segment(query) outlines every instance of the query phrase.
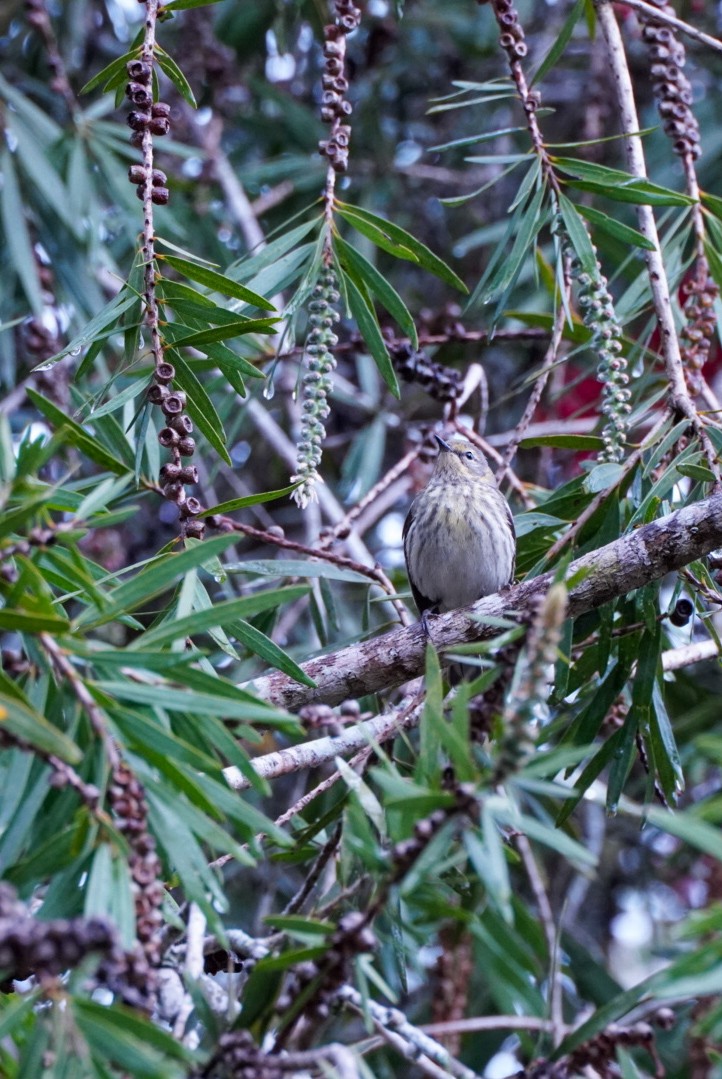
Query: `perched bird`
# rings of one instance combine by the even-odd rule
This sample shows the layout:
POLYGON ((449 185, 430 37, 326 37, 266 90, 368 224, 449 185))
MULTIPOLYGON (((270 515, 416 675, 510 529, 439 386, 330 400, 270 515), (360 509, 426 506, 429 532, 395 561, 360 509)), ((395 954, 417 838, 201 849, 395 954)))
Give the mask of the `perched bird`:
POLYGON ((516 542, 513 520, 508 503, 496 486, 493 475, 483 454, 466 438, 456 435, 447 441, 436 435, 439 452, 430 482, 412 503, 403 528, 404 550, 410 585, 426 631, 428 614, 447 611, 466 605, 506 587, 512 583, 515 568, 516 542))

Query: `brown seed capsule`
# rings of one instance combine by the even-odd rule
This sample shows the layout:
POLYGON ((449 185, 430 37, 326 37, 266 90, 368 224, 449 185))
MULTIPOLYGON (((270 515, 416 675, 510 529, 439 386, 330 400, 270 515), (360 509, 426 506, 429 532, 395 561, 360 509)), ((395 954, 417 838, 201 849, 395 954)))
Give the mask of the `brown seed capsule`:
POLYGON ((133 81, 140 82, 146 82, 150 80, 152 73, 151 66, 147 63, 141 60, 132 60, 127 63, 126 70, 129 76, 133 81))
POLYGON ((162 362, 156 366, 154 377, 156 381, 162 383, 169 383, 174 379, 176 374, 174 366, 167 362, 162 362))
POLYGON ((197 466, 192 465, 182 467, 178 478, 185 484, 198 484, 199 475, 197 466))
POLYGON ((175 503, 180 506, 185 502, 186 498, 185 490, 182 484, 178 482, 172 482, 163 487, 163 494, 166 499, 175 503))
POLYGON ((148 108, 152 103, 152 96, 148 87, 142 83, 130 81, 126 86, 125 92, 127 96, 132 103, 144 109, 148 108))
POLYGON ((178 449, 181 455, 185 457, 189 457, 193 455, 195 451, 195 440, 190 437, 183 437, 178 444, 178 449))
POLYGON ((212 514, 205 518, 205 521, 208 526, 214 528, 218 528, 221 524, 223 520, 222 515, 212 514))
POLYGON ((158 169, 153 169, 152 174, 152 184, 155 186, 165 186, 167 181, 167 175, 162 170, 158 169))
POLYGON ((193 431, 193 424, 190 418, 185 414, 181 414, 176 416, 175 416, 168 421, 170 426, 176 430, 181 435, 191 434, 193 431))
POLYGON ((138 148, 142 148, 143 144, 143 131, 134 131, 130 138, 130 144, 134 147, 138 148))
POLYGON ((178 432, 170 427, 165 427, 160 430, 158 434, 158 440, 160 444, 166 448, 178 445, 180 438, 178 432))
POLYGON ((168 118, 171 110, 169 104, 164 102, 157 102, 152 105, 151 113, 154 118, 168 118))
POLYGON ((146 173, 145 166, 138 164, 134 164, 129 167, 128 174, 129 181, 134 184, 144 184, 146 173))
POLYGON ((170 128, 169 120, 163 117, 149 119, 148 127, 152 134, 158 136, 163 136, 167 134, 170 128))
POLYGON ((151 198, 153 203, 159 205, 166 205, 169 201, 170 194, 168 189, 164 187, 153 187, 151 193, 151 198))
POLYGON ((162 404, 163 412, 168 416, 176 416, 183 412, 185 405, 185 396, 180 390, 170 394, 163 400, 162 404))
POLYGON ((148 400, 154 404, 162 404, 167 398, 170 392, 167 386, 165 385, 155 383, 150 386, 147 393, 148 400))
POLYGON ((203 539, 205 531, 205 525, 203 521, 196 519, 188 519, 185 525, 185 532, 186 536, 197 539, 203 539))
POLYGON ((184 506, 184 516, 196 516, 202 512, 203 507, 200 501, 195 496, 191 496, 186 498, 184 506))
POLYGON ((129 127, 136 131, 142 131, 149 126, 150 121, 150 117, 147 112, 131 111, 128 115, 126 121, 129 127))
POLYGON ((161 467, 159 475, 160 480, 163 484, 174 482, 178 480, 182 482, 181 474, 183 470, 181 466, 173 462, 168 462, 161 467))

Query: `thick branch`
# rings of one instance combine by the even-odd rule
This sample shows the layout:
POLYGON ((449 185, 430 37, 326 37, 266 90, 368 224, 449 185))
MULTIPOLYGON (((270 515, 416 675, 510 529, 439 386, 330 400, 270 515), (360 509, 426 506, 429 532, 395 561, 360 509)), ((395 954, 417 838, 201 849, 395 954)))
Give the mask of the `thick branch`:
MULTIPOLYGON (((576 617, 678 569, 722 545, 722 493, 668 515, 572 562, 566 576, 577 581, 569 592, 569 616, 576 617)), ((293 711, 312 701, 335 703, 399 685, 423 673, 426 641, 420 625, 397 630, 303 664, 305 672, 317 682, 316 690, 300 685, 278 671, 254 681, 253 688, 265 699, 293 711)), ((553 574, 548 573, 486 598, 471 606, 430 618, 431 639, 437 648, 448 650, 461 643, 490 638, 499 632, 497 625, 484 625, 482 620, 513 616, 524 618, 529 612, 534 599, 547 590, 553 574)))

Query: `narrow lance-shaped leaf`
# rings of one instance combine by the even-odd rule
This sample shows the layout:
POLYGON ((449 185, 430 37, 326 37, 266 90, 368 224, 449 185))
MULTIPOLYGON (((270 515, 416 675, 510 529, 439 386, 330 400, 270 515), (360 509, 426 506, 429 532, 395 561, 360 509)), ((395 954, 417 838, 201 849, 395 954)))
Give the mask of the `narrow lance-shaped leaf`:
POLYGON ((231 278, 192 261, 175 256, 162 254, 158 256, 159 260, 165 262, 183 275, 217 292, 243 301, 250 305, 265 310, 275 311, 275 307, 265 298, 252 291, 231 278))
POLYGON ((346 275, 345 282, 349 305, 352 315, 356 321, 360 332, 371 353, 384 380, 395 397, 400 398, 400 391, 393 365, 377 320, 375 314, 351 278, 346 275))

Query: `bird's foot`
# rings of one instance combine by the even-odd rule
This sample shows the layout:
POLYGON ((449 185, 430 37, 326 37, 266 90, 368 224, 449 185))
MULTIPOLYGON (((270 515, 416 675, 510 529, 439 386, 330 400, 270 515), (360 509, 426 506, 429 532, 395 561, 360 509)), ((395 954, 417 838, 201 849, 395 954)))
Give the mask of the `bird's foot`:
POLYGON ((438 608, 426 608, 421 614, 421 618, 420 620, 424 636, 427 641, 432 641, 429 623, 429 616, 438 614, 438 608))

